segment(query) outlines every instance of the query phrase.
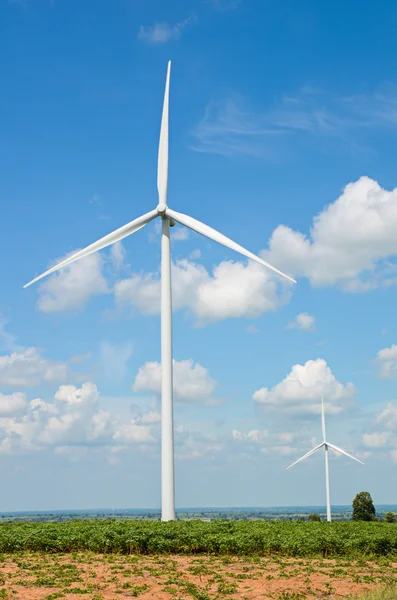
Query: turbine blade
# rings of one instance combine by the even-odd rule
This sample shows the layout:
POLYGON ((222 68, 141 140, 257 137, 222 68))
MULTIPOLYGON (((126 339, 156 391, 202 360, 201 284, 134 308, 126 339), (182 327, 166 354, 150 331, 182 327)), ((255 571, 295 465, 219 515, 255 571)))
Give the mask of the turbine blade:
POLYGON ((158 171, 157 182, 159 198, 159 202, 166 205, 167 201, 168 168, 168 131, 169 127, 168 123, 169 119, 169 88, 170 80, 171 60, 168 63, 165 91, 163 107, 158 156, 158 171))
POLYGON ((75 253, 23 286, 25 288, 52 273, 94 252, 102 249, 134 233, 146 225, 150 221, 155 218, 158 214, 157 210, 153 210, 125 225, 83 249, 75 253))
POLYGON ((297 283, 294 279, 279 270, 257 256, 244 248, 229 238, 212 228, 189 216, 167 208, 167 215, 179 223, 206 237, 239 253, 246 257, 251 259, 268 268, 294 283, 297 283))
POLYGON ((322 395, 322 427, 323 441, 327 440, 326 439, 326 433, 325 422, 324 405, 324 400, 322 395))
POLYGON ((294 466, 298 463, 304 460, 316 452, 322 447, 324 446, 324 442, 312 449, 303 456, 290 465, 288 466, 286 470, 294 466))
POLYGON ((334 450, 360 463, 360 464, 364 464, 363 462, 351 455, 347 453, 347 452, 331 443, 327 442, 327 445, 334 450))

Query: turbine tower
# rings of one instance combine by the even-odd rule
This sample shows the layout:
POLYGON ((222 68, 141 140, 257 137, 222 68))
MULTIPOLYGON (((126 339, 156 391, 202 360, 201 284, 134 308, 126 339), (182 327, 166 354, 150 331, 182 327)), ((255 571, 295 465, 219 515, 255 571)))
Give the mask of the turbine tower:
POLYGON ((155 209, 139 217, 83 249, 63 260, 24 286, 28 286, 48 275, 76 261, 123 239, 136 232, 158 216, 162 219, 161 258, 161 356, 162 378, 161 394, 162 444, 161 452, 162 476, 162 521, 175 520, 174 451, 173 401, 172 326, 171 252, 170 247, 170 228, 176 222, 253 260, 295 283, 295 280, 280 271, 219 232, 191 217, 170 209, 167 204, 168 164, 168 141, 169 93, 171 64, 169 61, 167 72, 159 145, 157 183, 159 203, 155 209))
POLYGON ((330 490, 329 466, 328 455, 328 449, 330 448, 337 452, 346 456, 364 465, 364 463, 358 459, 352 456, 342 449, 331 443, 326 440, 325 416, 324 413, 324 402, 322 396, 322 428, 323 442, 311 450, 288 467, 287 470, 315 453, 323 447, 325 451, 325 466, 326 488, 327 516, 327 521, 331 522, 331 513, 330 490))

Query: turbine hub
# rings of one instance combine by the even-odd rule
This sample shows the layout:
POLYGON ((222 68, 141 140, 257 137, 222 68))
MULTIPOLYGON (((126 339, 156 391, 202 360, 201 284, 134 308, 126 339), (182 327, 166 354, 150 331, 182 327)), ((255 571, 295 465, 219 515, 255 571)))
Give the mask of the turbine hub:
POLYGON ((157 211, 161 216, 165 216, 165 214, 167 206, 163 203, 159 203, 157 207, 157 211))

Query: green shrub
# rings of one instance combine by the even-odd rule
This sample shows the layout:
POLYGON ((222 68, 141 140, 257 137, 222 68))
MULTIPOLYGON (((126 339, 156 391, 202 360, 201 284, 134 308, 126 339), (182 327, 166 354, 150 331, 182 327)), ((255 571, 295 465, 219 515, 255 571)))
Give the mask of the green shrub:
POLYGON ((90 551, 103 554, 194 554, 237 555, 269 555, 276 554, 299 557, 326 556, 385 556, 397 553, 397 527, 391 527, 387 522, 323 522, 275 521, 215 521, 208 523, 200 521, 155 522, 151 521, 73 521, 62 523, 0 523, 0 552, 5 554, 28 551, 39 552, 58 552, 71 553, 81 551, 90 551))

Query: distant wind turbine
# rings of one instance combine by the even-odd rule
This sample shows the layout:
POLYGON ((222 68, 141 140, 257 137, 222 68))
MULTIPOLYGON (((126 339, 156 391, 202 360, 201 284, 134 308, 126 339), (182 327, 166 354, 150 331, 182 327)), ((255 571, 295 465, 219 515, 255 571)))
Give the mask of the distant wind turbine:
MULTIPOLYGON (((169 61, 167 73, 159 145, 157 182, 159 202, 155 209, 141 216, 62 261, 28 283, 24 287, 31 285, 46 276, 76 261, 123 239, 136 232, 158 216, 162 219, 161 270, 161 357, 162 379, 161 393, 162 415, 162 521, 175 520, 174 452, 173 399, 172 325, 171 255, 170 248, 170 229, 176 222, 253 260, 295 283, 295 280, 280 271, 227 237, 210 227, 191 217, 167 208, 168 161, 168 132, 169 90, 171 65, 169 61)), ((235 213, 239 218, 245 212, 240 209, 235 213)))
POLYGON ((330 486, 329 470, 328 453, 328 448, 332 448, 333 450, 350 458, 362 464, 365 464, 363 462, 347 453, 347 452, 326 440, 325 416, 324 413, 324 402, 322 396, 322 428, 323 442, 308 452, 288 467, 287 466, 287 470, 310 456, 322 448, 324 448, 325 452, 325 464, 326 486, 327 515, 327 521, 331 522, 330 486))

